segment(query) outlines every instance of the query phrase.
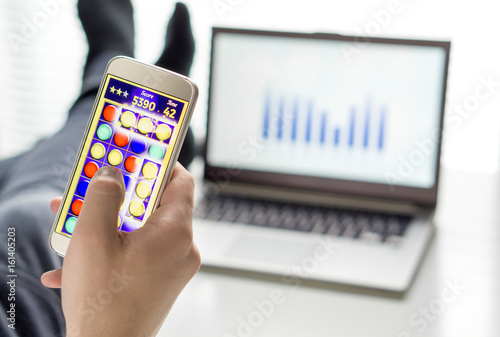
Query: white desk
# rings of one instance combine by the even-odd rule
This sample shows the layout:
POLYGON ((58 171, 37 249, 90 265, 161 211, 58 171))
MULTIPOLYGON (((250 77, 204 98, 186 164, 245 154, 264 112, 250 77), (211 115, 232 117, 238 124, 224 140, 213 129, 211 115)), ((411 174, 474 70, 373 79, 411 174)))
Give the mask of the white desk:
POLYGON ((413 285, 403 298, 395 298, 306 286, 293 289, 288 285, 263 279, 227 275, 201 270, 182 293, 158 336, 248 337, 305 336, 326 336, 399 337, 422 336, 456 337, 463 336, 500 336, 500 247, 500 183, 499 174, 484 174, 443 170, 436 218, 437 232, 413 285), (284 303, 275 306, 273 313, 259 321, 264 316, 257 311, 253 301, 261 302, 271 298, 272 291, 283 291, 284 303), (255 328, 237 331, 242 319, 248 323, 249 317, 255 328), (458 282, 459 287, 454 295, 447 282, 458 282), (428 311, 427 316, 421 311, 422 307, 428 311))

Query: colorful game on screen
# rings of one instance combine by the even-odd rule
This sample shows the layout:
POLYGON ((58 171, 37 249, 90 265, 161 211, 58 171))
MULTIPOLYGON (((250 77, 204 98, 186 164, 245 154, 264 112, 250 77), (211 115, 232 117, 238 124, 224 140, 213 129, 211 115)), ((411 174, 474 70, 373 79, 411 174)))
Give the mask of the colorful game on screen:
POLYGON ((99 168, 106 166, 113 166, 119 169, 123 175, 126 189, 125 199, 119 214, 117 225, 119 230, 130 232, 140 227, 151 212, 161 184, 156 179, 163 176, 172 152, 170 144, 174 144, 179 132, 177 125, 182 123, 188 102, 109 75, 101 95, 96 113, 91 123, 89 135, 94 135, 86 140, 68 192, 69 197, 64 205, 56 231, 68 237, 72 234, 83 204, 90 180, 99 168))

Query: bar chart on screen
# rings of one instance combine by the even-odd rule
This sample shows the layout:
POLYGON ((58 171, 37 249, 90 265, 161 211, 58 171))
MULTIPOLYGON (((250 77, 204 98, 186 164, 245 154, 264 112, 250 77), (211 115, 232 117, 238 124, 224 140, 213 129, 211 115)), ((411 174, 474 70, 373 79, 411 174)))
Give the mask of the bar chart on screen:
POLYGON ((262 107, 262 139, 269 144, 281 144, 291 147, 296 146, 314 148, 328 148, 332 150, 383 152, 387 146, 387 120, 390 112, 387 105, 376 102, 368 96, 363 100, 347 105, 332 104, 326 107, 316 103, 313 99, 276 95, 269 93, 264 96, 262 107))

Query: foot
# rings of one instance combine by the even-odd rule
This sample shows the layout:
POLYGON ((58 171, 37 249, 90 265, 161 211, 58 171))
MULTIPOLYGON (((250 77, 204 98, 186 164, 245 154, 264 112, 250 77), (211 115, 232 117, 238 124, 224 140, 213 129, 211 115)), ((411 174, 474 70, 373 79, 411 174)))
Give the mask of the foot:
POLYGON ((95 57, 105 51, 114 51, 118 54, 132 57, 134 53, 134 35, 133 8, 130 0, 78 0, 78 13, 88 40, 89 50, 87 61, 88 66, 95 57))
POLYGON ((164 68, 188 76, 193 60, 195 45, 191 27, 189 13, 187 7, 182 3, 177 3, 173 14, 168 24, 167 29, 165 47, 163 52, 156 64, 156 65, 164 68))

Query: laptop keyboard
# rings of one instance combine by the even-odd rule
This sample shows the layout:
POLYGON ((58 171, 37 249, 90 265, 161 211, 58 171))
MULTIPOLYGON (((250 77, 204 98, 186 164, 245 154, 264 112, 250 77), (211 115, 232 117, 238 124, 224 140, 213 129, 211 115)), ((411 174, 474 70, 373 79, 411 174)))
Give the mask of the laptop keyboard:
POLYGON ((218 195, 212 198, 206 198, 195 208, 195 217, 232 223, 237 223, 307 232, 311 232, 370 241, 388 242, 397 244, 404 235, 412 216, 400 215, 390 215, 382 213, 351 210, 336 208, 311 206, 307 206, 284 202, 265 201, 250 198, 218 195))

